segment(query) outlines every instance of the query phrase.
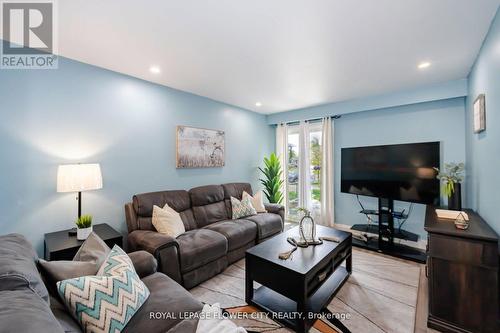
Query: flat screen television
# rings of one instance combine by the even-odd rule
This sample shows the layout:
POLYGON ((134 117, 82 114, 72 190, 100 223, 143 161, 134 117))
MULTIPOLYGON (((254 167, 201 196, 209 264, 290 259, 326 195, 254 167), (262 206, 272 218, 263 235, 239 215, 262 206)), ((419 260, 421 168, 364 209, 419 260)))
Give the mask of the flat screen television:
POLYGON ((341 192, 374 197, 426 204, 439 205, 440 193, 440 182, 436 178, 437 173, 433 168, 440 168, 440 142, 427 142, 423 143, 402 144, 348 148, 341 148, 341 192))

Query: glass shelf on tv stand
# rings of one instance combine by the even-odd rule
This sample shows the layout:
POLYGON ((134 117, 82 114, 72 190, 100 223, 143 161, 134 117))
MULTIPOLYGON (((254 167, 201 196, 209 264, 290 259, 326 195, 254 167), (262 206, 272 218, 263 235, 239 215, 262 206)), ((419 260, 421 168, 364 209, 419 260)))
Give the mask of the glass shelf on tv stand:
MULTIPOLYGON (((408 217, 408 215, 401 211, 402 212, 392 212, 392 214, 393 218, 400 219, 407 219, 408 217)), ((365 215, 374 215, 378 216, 379 215, 379 211, 377 210, 368 210, 364 209, 366 210, 362 210, 359 212, 365 215)))

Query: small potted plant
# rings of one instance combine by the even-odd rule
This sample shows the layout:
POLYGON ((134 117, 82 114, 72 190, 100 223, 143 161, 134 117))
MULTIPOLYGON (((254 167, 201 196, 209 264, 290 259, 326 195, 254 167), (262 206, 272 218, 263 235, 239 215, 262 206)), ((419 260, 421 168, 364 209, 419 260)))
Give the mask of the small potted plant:
POLYGON ((90 234, 93 230, 92 225, 92 216, 90 215, 83 215, 76 220, 77 232, 77 239, 79 240, 83 240, 87 239, 90 234))
POLYGON ((438 172, 437 178, 443 183, 443 189, 444 193, 448 198, 448 210, 462 210, 461 200, 462 202, 461 193, 461 183, 463 180, 463 175, 465 167, 464 163, 446 163, 445 166, 444 171, 441 171, 437 168, 434 169, 438 172))

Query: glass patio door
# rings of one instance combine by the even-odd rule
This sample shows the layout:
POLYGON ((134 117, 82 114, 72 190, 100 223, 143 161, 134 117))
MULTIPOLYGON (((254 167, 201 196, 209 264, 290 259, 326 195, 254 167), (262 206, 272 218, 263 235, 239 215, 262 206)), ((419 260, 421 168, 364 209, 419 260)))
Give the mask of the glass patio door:
POLYGON ((316 122, 309 124, 309 150, 310 148, 309 157, 310 183, 310 189, 308 194, 309 198, 310 208, 312 215, 315 219, 320 217, 321 213, 321 181, 322 149, 322 126, 321 122, 316 122))
POLYGON ((300 125, 289 125, 287 132, 288 143, 287 152, 286 178, 287 182, 286 186, 287 196, 287 220, 298 222, 303 214, 297 209, 303 207, 311 210, 313 217, 320 217, 321 188, 320 190, 321 178, 321 155, 322 129, 321 122, 306 123, 307 131, 301 131, 300 125), (308 152, 301 152, 301 147, 305 147, 308 152), (301 179, 301 175, 305 175, 306 179, 301 179), (300 168, 305 168, 304 173, 300 168))
POLYGON ((288 126, 288 130, 287 137, 288 135, 287 160, 287 164, 286 168, 287 174, 287 184, 286 188, 287 192, 287 199, 288 201, 286 205, 287 209, 287 218, 292 221, 298 221, 299 217, 299 213, 297 209, 300 207, 299 202, 299 159, 300 155, 299 148, 300 150, 299 141, 299 128, 298 124, 293 126, 288 126))

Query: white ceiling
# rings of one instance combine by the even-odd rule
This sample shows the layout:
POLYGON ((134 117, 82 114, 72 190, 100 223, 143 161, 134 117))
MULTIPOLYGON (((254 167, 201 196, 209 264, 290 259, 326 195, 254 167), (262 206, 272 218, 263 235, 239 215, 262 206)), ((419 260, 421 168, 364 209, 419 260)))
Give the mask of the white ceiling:
POLYGON ((466 77, 472 65, 498 7, 500 0, 211 0, 67 0, 59 2, 59 54, 70 58, 263 113, 277 112, 411 88, 434 83, 466 77), (416 65, 422 61, 429 61, 433 64, 426 70, 418 70, 416 65), (149 70, 150 65, 160 66, 161 74, 153 75, 149 70), (262 102, 262 107, 256 107, 255 102, 262 102))

